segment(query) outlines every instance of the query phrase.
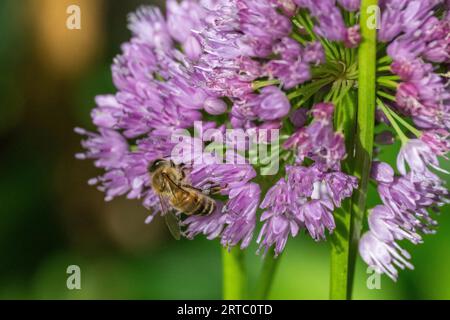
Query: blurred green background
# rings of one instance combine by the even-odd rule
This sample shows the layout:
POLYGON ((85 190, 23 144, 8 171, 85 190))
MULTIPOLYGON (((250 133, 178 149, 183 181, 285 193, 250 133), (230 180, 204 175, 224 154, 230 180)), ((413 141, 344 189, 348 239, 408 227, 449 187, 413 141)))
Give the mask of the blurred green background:
MULTIPOLYGON (((110 72, 111 61, 129 35, 126 26, 126 14, 147 1, 79 0, 1 0, 0 5, 0 152, 0 298, 55 299, 215 299, 221 298, 221 255, 218 241, 198 240, 174 242, 159 219, 148 226, 143 223, 147 213, 138 202, 121 199, 106 204, 101 193, 87 185, 86 181, 98 173, 90 161, 75 161, 74 154, 80 151, 79 137, 73 133, 73 127, 79 126, 91 129, 89 114, 96 94, 114 92, 110 72), (80 5, 82 12, 82 30, 66 30, 66 9, 71 3, 80 5), (82 290, 69 291, 66 287, 66 270, 69 265, 80 265, 82 290)), ((447 206, 438 219, 440 223, 437 235, 425 237, 425 243, 418 246, 403 244, 412 254, 416 271, 401 272, 397 284, 382 276, 381 290, 369 290, 366 286, 368 275, 364 264, 359 258, 355 283, 355 299, 450 299, 450 214, 447 206)), ((314 243, 308 236, 302 235, 289 241, 278 270, 270 297, 274 299, 328 299, 329 246, 328 242, 314 243)), ((255 255, 256 246, 247 251, 252 292, 261 264, 261 257, 255 255)), ((398 148, 398 144, 380 154, 380 158, 393 162, 398 148)), ((372 206, 379 202, 372 189, 369 199, 372 206)), ((450 169, 448 162, 443 166, 450 169)))

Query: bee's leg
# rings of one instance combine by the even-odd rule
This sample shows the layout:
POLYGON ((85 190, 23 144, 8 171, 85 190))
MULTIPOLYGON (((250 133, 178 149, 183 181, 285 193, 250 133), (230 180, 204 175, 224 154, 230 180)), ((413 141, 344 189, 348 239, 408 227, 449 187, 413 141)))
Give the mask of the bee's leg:
POLYGON ((180 167, 179 166, 179 171, 181 175, 181 179, 183 182, 186 178, 186 174, 185 170, 184 170, 180 167))
POLYGON ((205 184, 208 186, 202 189, 198 188, 197 188, 189 184, 185 184, 187 183, 180 185, 184 188, 195 190, 204 194, 209 195, 216 195, 220 194, 221 191, 229 187, 227 186, 229 185, 221 186, 217 183, 205 184))
POLYGON ((203 190, 198 188, 196 188, 188 184, 182 184, 181 186, 184 188, 195 190, 199 192, 203 192, 203 190))
POLYGON ((211 187, 209 190, 209 194, 214 195, 220 194, 220 192, 225 188, 223 188, 220 186, 213 186, 215 187, 211 187))
POLYGON ((177 169, 181 170, 185 169, 186 165, 183 163, 175 164, 174 162, 174 167, 179 168, 177 169))
POLYGON ((189 171, 189 168, 188 168, 184 166, 181 168, 182 176, 183 174, 183 179, 186 179, 188 175, 189 171))
POLYGON ((183 163, 179 164, 177 166, 178 171, 180 172, 182 176, 182 180, 186 181, 186 179, 188 175, 189 168, 183 163))
POLYGON ((224 189, 227 189, 228 185, 222 186, 218 185, 220 184, 215 183, 208 186, 208 188, 206 188, 204 192, 208 194, 209 195, 217 195, 221 193, 224 189))
POLYGON ((188 184, 182 184, 184 185, 180 185, 184 188, 191 189, 202 193, 206 195, 212 195, 219 194, 224 188, 218 185, 210 187, 203 189, 197 188, 192 186, 188 184))

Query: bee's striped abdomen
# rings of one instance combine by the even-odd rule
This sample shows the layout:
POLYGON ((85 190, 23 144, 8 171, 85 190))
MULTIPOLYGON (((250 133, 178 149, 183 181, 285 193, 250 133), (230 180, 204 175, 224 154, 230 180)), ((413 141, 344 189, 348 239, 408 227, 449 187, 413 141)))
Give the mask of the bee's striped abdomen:
POLYGON ((201 198, 201 203, 197 209, 194 214, 197 215, 209 215, 213 213, 216 207, 215 201, 208 197, 205 196, 201 198))
POLYGON ((206 196, 202 196, 195 193, 191 193, 191 194, 180 202, 179 209, 187 215, 208 215, 212 213, 215 209, 215 201, 210 198, 206 196))

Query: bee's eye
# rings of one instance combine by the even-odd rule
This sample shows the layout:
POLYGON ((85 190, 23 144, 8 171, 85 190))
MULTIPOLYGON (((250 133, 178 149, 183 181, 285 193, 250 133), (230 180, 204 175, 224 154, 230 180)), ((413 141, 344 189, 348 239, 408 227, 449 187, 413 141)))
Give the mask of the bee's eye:
POLYGON ((155 171, 164 163, 164 160, 162 159, 158 159, 151 163, 151 164, 149 168, 149 172, 153 173, 155 171))

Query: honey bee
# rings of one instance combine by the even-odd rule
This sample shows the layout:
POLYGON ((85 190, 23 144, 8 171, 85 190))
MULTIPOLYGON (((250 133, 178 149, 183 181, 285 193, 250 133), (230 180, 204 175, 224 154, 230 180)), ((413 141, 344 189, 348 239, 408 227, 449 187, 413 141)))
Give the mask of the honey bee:
MULTIPOLYGON (((201 190, 194 187, 187 183, 186 176, 184 169, 181 165, 176 165, 173 161, 164 159, 157 159, 150 165, 149 170, 151 177, 151 185, 154 192, 159 196, 162 212, 169 230, 175 239, 180 240, 181 234, 179 219, 174 211, 177 211, 188 216, 195 215, 208 215, 214 212, 216 208, 216 202, 201 190)), ((218 191, 217 187, 206 191, 216 190, 214 192, 218 191)))

